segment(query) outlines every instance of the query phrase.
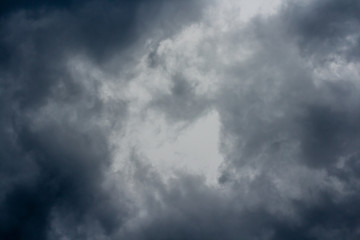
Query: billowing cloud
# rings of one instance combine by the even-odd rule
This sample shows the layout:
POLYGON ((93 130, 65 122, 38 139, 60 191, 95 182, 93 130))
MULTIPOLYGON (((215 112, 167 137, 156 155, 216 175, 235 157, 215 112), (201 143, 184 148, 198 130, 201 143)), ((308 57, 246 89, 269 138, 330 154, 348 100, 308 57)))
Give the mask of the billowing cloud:
POLYGON ((234 1, 230 0, 198 1, 140 1, 35 1, 5 2, 0 5, 0 175, 0 239, 7 239, 230 239, 357 239, 360 234, 359 211, 359 146, 360 142, 359 81, 359 4, 355 1, 318 0, 314 1, 276 1, 272 4, 262 1, 234 1))

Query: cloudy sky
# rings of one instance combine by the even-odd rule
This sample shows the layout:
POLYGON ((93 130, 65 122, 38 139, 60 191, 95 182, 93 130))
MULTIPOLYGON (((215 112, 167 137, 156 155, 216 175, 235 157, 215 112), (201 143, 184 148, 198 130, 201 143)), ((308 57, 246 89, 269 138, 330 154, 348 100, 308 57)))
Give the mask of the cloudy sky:
POLYGON ((97 0, 16 1, 6 0, 0 2, 0 240, 204 240, 354 240, 360 237, 360 2, 356 0, 97 0))

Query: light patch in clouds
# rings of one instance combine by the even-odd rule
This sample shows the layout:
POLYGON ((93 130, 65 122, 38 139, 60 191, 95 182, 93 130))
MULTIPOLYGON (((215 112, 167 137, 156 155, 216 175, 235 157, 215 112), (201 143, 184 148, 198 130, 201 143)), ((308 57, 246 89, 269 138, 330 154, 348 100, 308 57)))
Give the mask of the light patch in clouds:
POLYGON ((259 14, 264 16, 268 16, 276 13, 279 7, 283 1, 281 0, 274 0, 270 1, 266 0, 240 0, 238 4, 240 4, 241 12, 240 16, 241 15, 244 20, 247 20, 259 14))
POLYGON ((131 123, 127 128, 126 138, 122 137, 119 144, 119 149, 117 157, 118 161, 114 164, 114 172, 124 168, 127 163, 122 161, 132 155, 132 150, 136 150, 137 154, 145 158, 148 164, 152 166, 161 176, 165 180, 181 172, 185 172, 201 176, 205 178, 207 183, 212 185, 217 184, 217 180, 219 176, 219 168, 223 160, 219 148, 219 141, 220 125, 218 113, 214 110, 207 113, 194 122, 190 123, 184 123, 170 124, 164 119, 162 115, 155 111, 150 111, 146 117, 139 117, 136 119, 132 119, 131 123), (125 151, 128 154, 124 155, 125 151))
POLYGON ((216 2, 216 7, 210 10, 216 15, 221 15, 223 23, 227 25, 236 22, 246 22, 254 17, 259 16, 270 16, 277 13, 281 5, 285 1, 281 0, 275 0, 271 1, 265 0, 221 0, 216 2))
POLYGON ((215 184, 218 178, 218 173, 219 167, 222 161, 222 157, 219 151, 219 138, 220 124, 218 114, 216 111, 211 111, 190 125, 184 128, 174 132, 169 137, 167 129, 170 128, 164 125, 159 126, 163 135, 156 135, 156 133, 152 132, 148 144, 143 146, 144 155, 148 157, 154 166, 166 175, 175 171, 184 171, 198 175, 202 175, 205 176, 208 183, 215 184))

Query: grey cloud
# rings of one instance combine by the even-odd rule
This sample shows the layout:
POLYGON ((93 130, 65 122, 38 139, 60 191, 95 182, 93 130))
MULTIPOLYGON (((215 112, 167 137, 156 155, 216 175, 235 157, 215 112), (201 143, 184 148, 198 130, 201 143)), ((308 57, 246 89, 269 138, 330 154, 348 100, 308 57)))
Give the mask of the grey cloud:
MULTIPOLYGON (((354 239, 359 237, 358 206, 359 170, 358 94, 357 79, 352 75, 330 72, 329 79, 318 79, 316 71, 340 58, 346 58, 345 64, 357 63, 357 58, 348 58, 350 52, 356 53, 358 46, 343 38, 357 35, 357 3, 350 1, 339 3, 332 1, 315 1, 296 9, 297 4, 285 5, 278 15, 253 19, 243 31, 236 34, 227 42, 229 49, 250 45, 252 52, 248 59, 219 67, 224 74, 218 94, 210 104, 218 110, 222 126, 222 149, 225 159, 222 175, 219 180, 221 187, 232 190, 229 195, 208 187, 200 180, 189 182, 190 177, 179 176, 179 181, 168 190, 161 189, 161 199, 148 221, 140 225, 132 235, 133 239, 312 239, 354 239), (246 33, 246 37, 238 36, 246 33)), ((184 113, 191 112, 203 99, 193 94, 187 80, 175 78, 172 93, 154 104, 172 119, 184 120, 184 113), (186 103, 193 107, 187 108, 181 103, 186 103)), ((149 55, 151 67, 158 67, 160 59, 153 53, 149 55)), ((189 114, 186 119, 196 118, 197 114, 189 114)))
POLYGON ((315 166, 331 165, 341 157, 345 157, 349 154, 353 154, 357 152, 359 138, 358 136, 359 132, 357 123, 358 121, 358 113, 351 111, 351 113, 344 111, 336 111, 330 106, 311 106, 304 127, 305 136, 304 145, 305 159, 315 166))
POLYGON ((194 86, 191 86, 191 83, 180 74, 178 73, 173 76, 171 80, 172 85, 170 94, 163 94, 154 99, 150 105, 154 107, 164 113, 168 119, 174 121, 183 120, 188 121, 200 116, 209 108, 210 100, 205 97, 201 97, 197 96, 194 90, 194 86))
MULTIPOLYGON (((323 59, 331 63, 334 57, 346 58, 347 63, 356 63, 357 41, 358 4, 354 1, 339 2, 320 0, 304 5, 292 3, 284 6, 278 14, 265 18, 256 18, 249 22, 244 31, 235 33, 226 43, 228 48, 239 48, 244 40, 252 49, 252 55, 244 61, 235 61, 229 65, 214 66, 221 70, 218 93, 210 100, 196 94, 192 82, 179 72, 170 74, 172 86, 169 94, 159 94, 149 106, 165 114, 170 121, 192 121, 210 107, 218 110, 222 128, 222 152, 225 160, 219 186, 210 188, 201 177, 182 173, 165 183, 149 166, 143 166, 137 156, 130 160, 135 170, 133 184, 142 191, 140 206, 136 206, 131 195, 120 190, 126 182, 118 182, 118 189, 113 189, 105 184, 113 157, 109 136, 112 130, 126 120, 128 112, 126 101, 105 102, 99 95, 98 80, 88 79, 81 81, 72 75, 67 61, 76 55, 84 55, 89 61, 106 70, 112 59, 119 56, 122 70, 130 66, 147 36, 155 36, 155 46, 160 38, 173 34, 184 24, 199 18, 201 3, 189 1, 144 1, 86 2, 76 5, 72 3, 48 5, 39 1, 30 7, 22 7, 12 4, 6 6, 7 13, 2 12, 1 31, 0 100, 0 187, 0 239, 216 239, 355 239, 359 237, 359 130, 358 89, 355 77, 332 74, 331 79, 317 80, 315 71, 324 67, 323 59), (353 40, 342 40, 348 36, 355 36, 353 40)), ((160 67, 155 55, 149 54, 150 68, 160 67)))
MULTIPOLYGON (((69 218, 74 220, 76 224, 85 224, 88 217, 92 221, 97 221, 105 231, 109 234, 120 226, 121 221, 116 220, 122 216, 126 216, 126 209, 121 210, 122 207, 115 204, 101 186, 102 173, 109 159, 106 143, 101 136, 88 134, 83 136, 63 127, 57 127, 57 129, 43 129, 39 132, 33 132, 27 129, 22 129, 17 136, 19 140, 18 147, 22 149, 22 154, 14 159, 2 159, 10 163, 15 172, 12 176, 6 177, 2 175, 2 181, 6 181, 8 186, 3 187, 4 197, 2 203, 1 236, 6 239, 47 239, 47 235, 54 213, 65 211, 69 218), (25 174, 21 174, 24 170, 25 174), (18 178, 15 174, 19 174, 18 178)), ((57 126, 49 126, 54 128, 57 126)))
POLYGON ((115 233, 119 231, 130 214, 131 202, 116 189, 108 189, 105 182, 112 160, 112 151, 108 137, 112 130, 126 120, 127 104, 122 100, 106 102, 99 96, 99 79, 80 79, 72 74, 69 60, 80 55, 100 68, 104 68, 114 55, 121 55, 120 64, 124 67, 129 64, 126 51, 130 51, 138 41, 143 41, 143 34, 152 31, 166 21, 168 10, 176 11, 177 16, 164 26, 181 26, 184 22, 193 20, 200 15, 200 8, 189 1, 101 1, 90 1, 75 3, 33 1, 26 4, 5 2, 1 4, 0 47, 0 114, 0 184, 1 188, 0 205, 0 239, 99 239, 114 238, 115 233), (186 12, 178 11, 176 6, 190 9, 186 12), (183 14, 189 18, 183 21, 183 14))
POLYGON ((289 29, 298 39, 304 53, 318 59, 323 61, 337 55, 345 58, 354 60, 358 59, 359 51, 359 36, 358 31, 360 6, 358 2, 353 0, 341 1, 333 1, 323 0, 321 1, 310 2, 306 4, 292 1, 292 3, 285 14, 289 29))
MULTIPOLYGON (((280 213, 271 216, 272 220, 270 224, 273 234, 269 239, 335 239, 341 237, 352 239, 358 237, 358 224, 355 203, 359 197, 357 193, 358 185, 357 169, 359 139, 358 126, 358 87, 354 78, 334 74, 320 83, 316 83, 315 71, 324 67, 323 58, 331 63, 336 57, 343 58, 344 54, 339 49, 347 47, 348 42, 342 39, 349 35, 357 34, 355 27, 357 3, 350 1, 339 3, 332 1, 316 1, 299 10, 292 5, 283 8, 279 15, 265 21, 260 18, 254 20, 257 27, 252 29, 259 38, 255 38, 255 53, 249 60, 230 69, 229 74, 234 80, 230 81, 229 87, 224 87, 220 95, 218 108, 223 126, 223 148, 228 166, 219 180, 224 184, 229 184, 249 201, 258 201, 261 206, 273 213, 279 204, 282 211, 294 211, 297 218, 279 223, 276 220, 280 213), (310 175, 321 174, 321 170, 325 172, 326 178, 310 175), (342 187, 338 190, 333 181, 340 183, 342 187), (288 175, 287 171, 298 171, 295 175, 288 175), (288 191, 281 187, 282 182, 289 187, 288 191), (297 191, 301 191, 300 195, 292 195, 297 191), (355 168, 350 170, 353 163, 355 168)), ((350 51, 357 52, 358 46, 349 44, 350 51)), ((352 63, 358 60, 348 58, 347 63, 352 63)))
MULTIPOLYGON (((41 104, 30 103, 19 108, 19 99, 10 91, 5 94, 2 106, 1 127, 1 188, 2 194, 1 199, 0 236, 4 239, 48 239, 54 220, 58 222, 56 229, 66 224, 68 232, 75 227, 87 227, 93 224, 98 225, 105 235, 110 235, 119 228, 128 211, 125 200, 116 198, 117 196, 106 190, 103 185, 105 173, 111 162, 111 151, 106 136, 109 130, 95 124, 104 114, 110 118, 109 107, 118 113, 118 117, 124 117, 126 113, 126 105, 119 102, 117 107, 111 106, 102 107, 102 101, 90 92, 79 91, 75 96, 68 95, 69 99, 61 100, 49 91, 41 104)), ((77 238, 84 239, 86 233, 77 233, 77 238)), ((66 233, 60 232, 57 239, 61 239, 66 233)))
POLYGON ((154 201, 146 201, 152 203, 150 208, 148 208, 148 217, 139 222, 136 228, 128 232, 124 235, 119 235, 131 239, 220 239, 237 239, 240 237, 243 239, 267 239, 266 236, 271 236, 271 232, 268 223, 272 221, 271 216, 263 209, 241 209, 241 203, 238 203, 226 195, 219 194, 218 190, 209 188, 201 177, 191 175, 184 173, 178 176, 165 185, 159 184, 149 175, 145 177, 148 187, 150 186, 152 192, 161 198, 154 201), (156 183, 154 186, 150 183, 156 183))

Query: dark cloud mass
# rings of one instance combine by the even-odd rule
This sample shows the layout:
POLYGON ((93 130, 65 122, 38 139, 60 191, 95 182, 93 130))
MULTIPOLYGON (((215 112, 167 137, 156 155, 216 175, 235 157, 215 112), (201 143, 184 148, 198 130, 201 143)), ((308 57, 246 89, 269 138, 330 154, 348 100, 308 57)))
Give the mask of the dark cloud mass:
POLYGON ((94 1, 5 1, 0 4, 0 240, 54 240, 77 239, 182 240, 211 239, 274 240, 335 240, 339 239, 354 240, 360 238, 360 96, 359 92, 360 40, 360 2, 353 0, 284 1, 276 13, 268 16, 256 16, 238 25, 232 15, 222 16, 216 7, 234 2, 180 0, 94 1), (151 158, 140 151, 140 144, 135 144, 129 156, 120 154, 132 147, 123 144, 134 132, 130 127, 142 129, 138 122, 133 123, 134 112, 139 111, 144 117, 149 109, 164 117, 169 125, 184 122, 190 124, 209 111, 217 111, 221 125, 220 150, 223 157, 217 185, 207 184, 205 177, 183 170, 166 180, 161 171, 154 168, 151 158), (120 161, 127 162, 117 170, 116 166, 120 161))
POLYGON ((124 220, 129 213, 125 197, 121 197, 106 188, 103 184, 106 172, 111 162, 111 149, 106 137, 110 129, 98 126, 97 122, 103 120, 121 122, 126 118, 126 103, 119 101, 106 104, 98 95, 98 84, 91 77, 81 80, 72 75, 69 66, 69 60, 77 55, 85 54, 99 64, 103 64, 114 54, 132 47, 140 37, 140 31, 150 31, 151 24, 143 24, 143 21, 161 22, 164 9, 173 4, 193 9, 190 2, 170 3, 163 1, 80 1, 6 1, 1 3, 0 76, 0 94, 1 98, 0 115, 1 128, 0 169, 1 194, 0 201, 0 239, 104 239, 111 236, 120 229, 124 220))

